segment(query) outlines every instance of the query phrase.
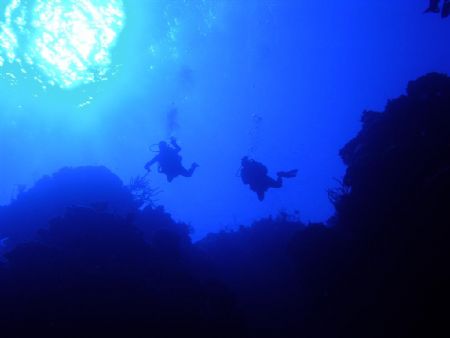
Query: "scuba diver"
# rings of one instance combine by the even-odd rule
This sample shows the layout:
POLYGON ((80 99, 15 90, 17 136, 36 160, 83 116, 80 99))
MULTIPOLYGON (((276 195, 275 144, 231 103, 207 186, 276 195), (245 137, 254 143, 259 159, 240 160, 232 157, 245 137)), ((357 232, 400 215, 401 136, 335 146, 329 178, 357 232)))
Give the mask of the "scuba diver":
POLYGON ((263 201, 265 196, 266 191, 270 188, 281 188, 283 184, 283 178, 291 178, 296 177, 298 170, 296 169, 285 172, 286 171, 281 171, 277 173, 277 178, 276 180, 268 176, 268 171, 266 166, 261 163, 249 158, 246 156, 242 158, 241 163, 240 175, 244 184, 249 185, 250 189, 256 193, 260 201, 263 201))
POLYGON ((174 178, 178 176, 191 177, 195 170, 199 165, 194 162, 189 169, 184 168, 182 164, 182 159, 179 153, 181 150, 180 146, 177 144, 176 139, 172 137, 171 140, 171 145, 164 141, 159 142, 159 151, 157 155, 150 161, 146 163, 145 168, 149 173, 151 167, 154 163, 158 162, 158 172, 163 173, 166 175, 168 182, 171 182, 174 178))

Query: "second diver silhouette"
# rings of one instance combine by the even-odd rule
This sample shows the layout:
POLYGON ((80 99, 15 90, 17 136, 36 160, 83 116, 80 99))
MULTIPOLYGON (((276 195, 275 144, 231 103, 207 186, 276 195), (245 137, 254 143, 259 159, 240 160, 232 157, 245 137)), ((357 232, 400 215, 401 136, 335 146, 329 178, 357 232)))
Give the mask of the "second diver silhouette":
POLYGON ((159 142, 159 152, 153 159, 146 163, 145 168, 149 173, 152 164, 158 163, 158 172, 165 174, 168 182, 171 182, 174 178, 178 176, 191 177, 195 170, 198 166, 198 164, 194 162, 188 170, 182 164, 182 158, 179 154, 181 147, 177 144, 176 139, 172 137, 171 140, 170 145, 164 141, 159 142))
POLYGON ((276 180, 268 176, 268 171, 266 166, 261 163, 249 158, 246 156, 242 158, 241 163, 240 175, 244 184, 249 185, 250 189, 256 193, 260 201, 264 200, 266 191, 270 188, 281 188, 283 184, 283 178, 291 178, 296 177, 298 170, 296 169, 288 171, 281 171, 277 173, 277 178, 276 180))

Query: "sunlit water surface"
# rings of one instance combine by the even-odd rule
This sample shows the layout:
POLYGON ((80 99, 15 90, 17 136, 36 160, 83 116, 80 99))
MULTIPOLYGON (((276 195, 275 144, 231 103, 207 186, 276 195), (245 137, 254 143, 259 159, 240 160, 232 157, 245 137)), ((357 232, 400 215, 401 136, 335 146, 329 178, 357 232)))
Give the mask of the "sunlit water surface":
POLYGON ((0 65, 3 69, 2 73, 13 81, 19 81, 24 79, 36 81, 44 88, 48 86, 56 86, 66 89, 107 79, 109 68, 111 64, 111 56, 110 51, 123 28, 125 21, 123 4, 121 0, 73 0, 57 1, 38 0, 34 1, 26 0, 11 0, 4 8, 0 24, 0 65))

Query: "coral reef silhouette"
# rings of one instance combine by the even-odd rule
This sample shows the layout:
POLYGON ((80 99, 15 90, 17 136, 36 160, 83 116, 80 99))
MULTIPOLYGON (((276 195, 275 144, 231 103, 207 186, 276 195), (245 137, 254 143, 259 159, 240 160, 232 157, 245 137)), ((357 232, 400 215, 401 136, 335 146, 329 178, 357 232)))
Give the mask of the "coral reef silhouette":
POLYGON ((384 112, 365 111, 362 117, 362 130, 339 152, 347 168, 342 185, 329 193, 337 211, 327 223, 305 224, 284 214, 255 222, 252 226, 210 235, 192 244, 189 225, 175 222, 163 209, 148 202, 147 207, 113 174, 103 167, 67 168, 39 181, 34 187, 24 191, 9 205, 0 208, 0 235, 12 239, 3 247, 4 259, 0 266, 0 319, 2 334, 6 337, 129 337, 376 337, 449 336, 447 317, 449 269, 450 133, 450 78, 443 74, 431 73, 409 83, 406 94, 388 102, 384 112))

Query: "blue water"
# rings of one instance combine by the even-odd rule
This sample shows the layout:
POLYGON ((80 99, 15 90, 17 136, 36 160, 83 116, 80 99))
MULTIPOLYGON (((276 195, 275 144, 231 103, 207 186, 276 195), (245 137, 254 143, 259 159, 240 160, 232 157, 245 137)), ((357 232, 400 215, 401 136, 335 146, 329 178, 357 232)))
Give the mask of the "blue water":
MULTIPOLYGON (((59 70, 28 65, 23 73, 24 58, 32 47, 39 29, 28 24, 29 35, 22 34, 16 54, 0 68, 0 204, 7 204, 16 193, 17 185, 31 186, 40 178, 65 166, 105 165, 127 183, 131 177, 145 173, 143 166, 154 154, 155 144, 172 136, 178 138, 185 166, 196 160, 200 166, 191 179, 177 178, 171 184, 154 169, 150 175, 152 185, 160 190, 155 202, 165 207, 175 218, 192 224, 197 238, 208 232, 249 223, 255 219, 285 211, 305 221, 324 221, 334 212, 326 190, 337 185, 345 170, 338 155, 339 149, 360 130, 360 113, 366 109, 382 110, 388 99, 403 94, 408 81, 431 71, 450 72, 449 24, 435 16, 422 14, 426 1, 341 1, 325 2, 288 0, 278 1, 251 0, 245 1, 194 0, 190 1, 130 0, 116 3, 123 4, 123 27, 111 24, 117 35, 113 43, 107 46, 108 60, 99 66, 89 58, 88 70, 71 83, 59 70), (254 157, 267 165, 271 174, 283 169, 299 168, 299 177, 288 181, 282 189, 270 190, 262 203, 236 175, 243 155, 254 157)), ((30 21, 39 1, 22 1, 18 6, 30 21)), ((13 1, 3 1, 0 6, 0 21, 5 25, 7 5, 13 1)), ((33 65, 43 58, 37 51, 33 65)), ((67 6, 84 2, 63 1, 67 6)), ((91 1, 98 6, 106 1, 91 1)), ((16 22, 13 28, 20 32, 16 22)), ((95 44, 92 49, 102 50, 95 44)))

